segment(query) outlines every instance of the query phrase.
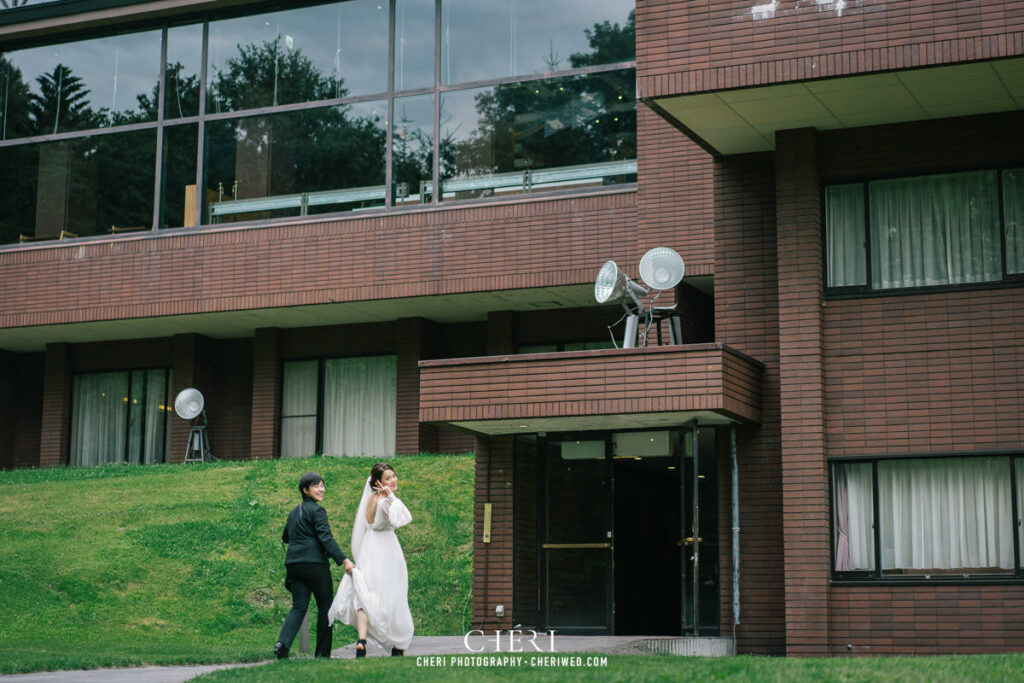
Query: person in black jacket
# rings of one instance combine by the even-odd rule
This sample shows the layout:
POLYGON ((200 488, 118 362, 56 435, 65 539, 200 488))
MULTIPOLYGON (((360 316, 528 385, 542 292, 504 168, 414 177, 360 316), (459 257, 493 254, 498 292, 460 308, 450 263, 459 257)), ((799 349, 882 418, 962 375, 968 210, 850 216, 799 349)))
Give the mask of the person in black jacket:
POLYGON ((285 562, 286 570, 286 586, 293 596, 293 606, 285 620, 273 650, 278 659, 287 658, 290 647, 307 612, 311 593, 315 598, 318 609, 315 656, 330 658, 333 633, 328 621, 328 613, 333 597, 333 581, 330 570, 329 557, 339 565, 344 565, 346 573, 350 574, 355 565, 346 557, 332 535, 326 512, 320 504, 326 494, 323 478, 315 472, 307 472, 300 477, 299 488, 303 501, 290 512, 282 536, 282 541, 288 545, 285 562))

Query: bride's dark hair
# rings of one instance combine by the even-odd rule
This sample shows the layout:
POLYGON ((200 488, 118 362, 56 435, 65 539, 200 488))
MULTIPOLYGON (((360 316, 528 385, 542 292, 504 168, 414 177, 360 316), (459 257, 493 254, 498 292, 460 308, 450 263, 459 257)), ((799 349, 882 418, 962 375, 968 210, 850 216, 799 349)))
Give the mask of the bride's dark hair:
POLYGON ((370 475, 370 486, 372 490, 387 471, 394 471, 394 468, 385 462, 379 462, 372 467, 370 475))

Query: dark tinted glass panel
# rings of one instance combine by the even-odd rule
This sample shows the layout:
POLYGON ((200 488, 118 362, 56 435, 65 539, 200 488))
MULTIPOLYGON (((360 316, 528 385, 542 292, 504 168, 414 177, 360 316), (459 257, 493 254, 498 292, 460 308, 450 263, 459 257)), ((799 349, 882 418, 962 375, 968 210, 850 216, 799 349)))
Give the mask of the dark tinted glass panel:
POLYGON ((558 3, 547 0, 499 0, 488 2, 473 0, 444 0, 442 18, 442 82, 447 84, 554 71, 635 59, 634 2, 619 0, 564 0, 558 3))
POLYGON ((547 575, 548 628, 577 629, 606 629, 611 611, 610 569, 612 565, 611 551, 606 549, 550 549, 546 551, 548 568, 547 575))
POLYGON ((357 0, 348 2, 289 10, 210 23, 208 112, 220 112, 381 92, 387 89, 388 2, 357 0))
POLYGON ((212 222, 251 220, 357 209, 383 205, 385 196, 385 108, 383 103, 362 103, 208 123, 205 147, 207 219, 212 222))
POLYGON ((152 223, 154 176, 155 130, 144 130, 5 148, 0 158, 0 176, 4 181, 11 180, 18 191, 0 192, 0 229, 6 242, 24 240, 55 238, 65 235, 79 236, 110 233, 132 228, 149 229, 152 223))
POLYGON ((429 201, 431 190, 433 147, 433 119, 434 101, 431 95, 395 99, 394 104, 394 117, 392 171, 395 187, 394 201, 396 205, 429 201))
POLYGON ((634 70, 625 70, 580 77, 569 77, 442 94, 442 159, 451 161, 442 168, 444 199, 453 199, 610 184, 636 180, 636 116, 634 70))
POLYGON ((161 215, 159 226, 169 228, 196 225, 196 165, 198 134, 198 127, 195 123, 164 128, 161 215))
POLYGON ((202 41, 202 25, 192 25, 190 26, 172 27, 168 31, 167 60, 165 82, 165 92, 164 115, 165 119, 172 119, 198 115, 199 79, 201 71, 202 41))
POLYGON ((159 76, 161 35, 158 30, 34 48, 8 53, 0 57, 1 110, 6 113, 1 133, 5 139, 30 135, 39 135, 155 120, 159 76))
POLYGON ((396 4, 394 89, 400 90, 432 86, 434 77, 434 32, 435 18, 434 3, 420 0, 398 0, 396 4))

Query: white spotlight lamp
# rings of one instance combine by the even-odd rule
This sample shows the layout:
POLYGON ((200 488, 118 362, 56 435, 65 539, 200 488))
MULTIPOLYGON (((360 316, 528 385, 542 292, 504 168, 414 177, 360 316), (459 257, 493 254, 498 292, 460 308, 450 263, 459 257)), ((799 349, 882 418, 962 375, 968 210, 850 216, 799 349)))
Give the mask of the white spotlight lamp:
POLYGON ((642 258, 639 267, 641 279, 652 289, 662 290, 674 288, 683 279, 685 268, 683 260, 677 252, 667 247, 655 247, 646 252, 642 258))
POLYGON ((639 318, 644 312, 639 297, 647 296, 649 292, 643 287, 629 279, 621 270, 613 260, 608 260, 600 269, 595 282, 595 298, 598 303, 607 303, 611 301, 618 300, 627 311, 625 331, 623 341, 623 348, 632 348, 636 346, 639 318), (624 299, 627 294, 631 298, 636 306, 636 311, 630 310, 624 299))
POLYGON ((204 407, 205 403, 202 393, 197 389, 189 387, 183 390, 177 395, 174 404, 174 409, 178 416, 191 422, 190 431, 185 456, 185 462, 201 462, 213 459, 209 445, 209 441, 206 429, 207 423, 204 407))
MULTIPOLYGON (((682 281, 685 271, 685 265, 680 255, 669 247, 656 247, 647 251, 641 259, 639 270, 642 279, 652 290, 661 290, 672 289, 682 281)), ((669 306, 651 306, 649 322, 656 325, 659 345, 661 341, 661 321, 666 319, 669 323, 670 337, 672 344, 680 344, 682 339, 680 322, 676 304, 669 306)))

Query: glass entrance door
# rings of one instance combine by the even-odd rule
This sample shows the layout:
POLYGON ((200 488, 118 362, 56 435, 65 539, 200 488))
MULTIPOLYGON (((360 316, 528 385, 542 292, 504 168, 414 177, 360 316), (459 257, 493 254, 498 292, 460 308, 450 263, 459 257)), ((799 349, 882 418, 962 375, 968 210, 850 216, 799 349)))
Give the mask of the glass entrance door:
POLYGON ((720 634, 718 498, 716 443, 714 427, 693 427, 683 433, 683 447, 680 454, 681 486, 680 509, 681 529, 679 545, 682 584, 681 633, 688 636, 716 636, 720 634))
POLYGON ((611 461, 606 438, 591 440, 544 440, 539 445, 544 471, 544 510, 541 541, 544 610, 546 627, 563 633, 602 634, 612 632, 613 601, 612 596, 613 556, 612 552, 611 461))

